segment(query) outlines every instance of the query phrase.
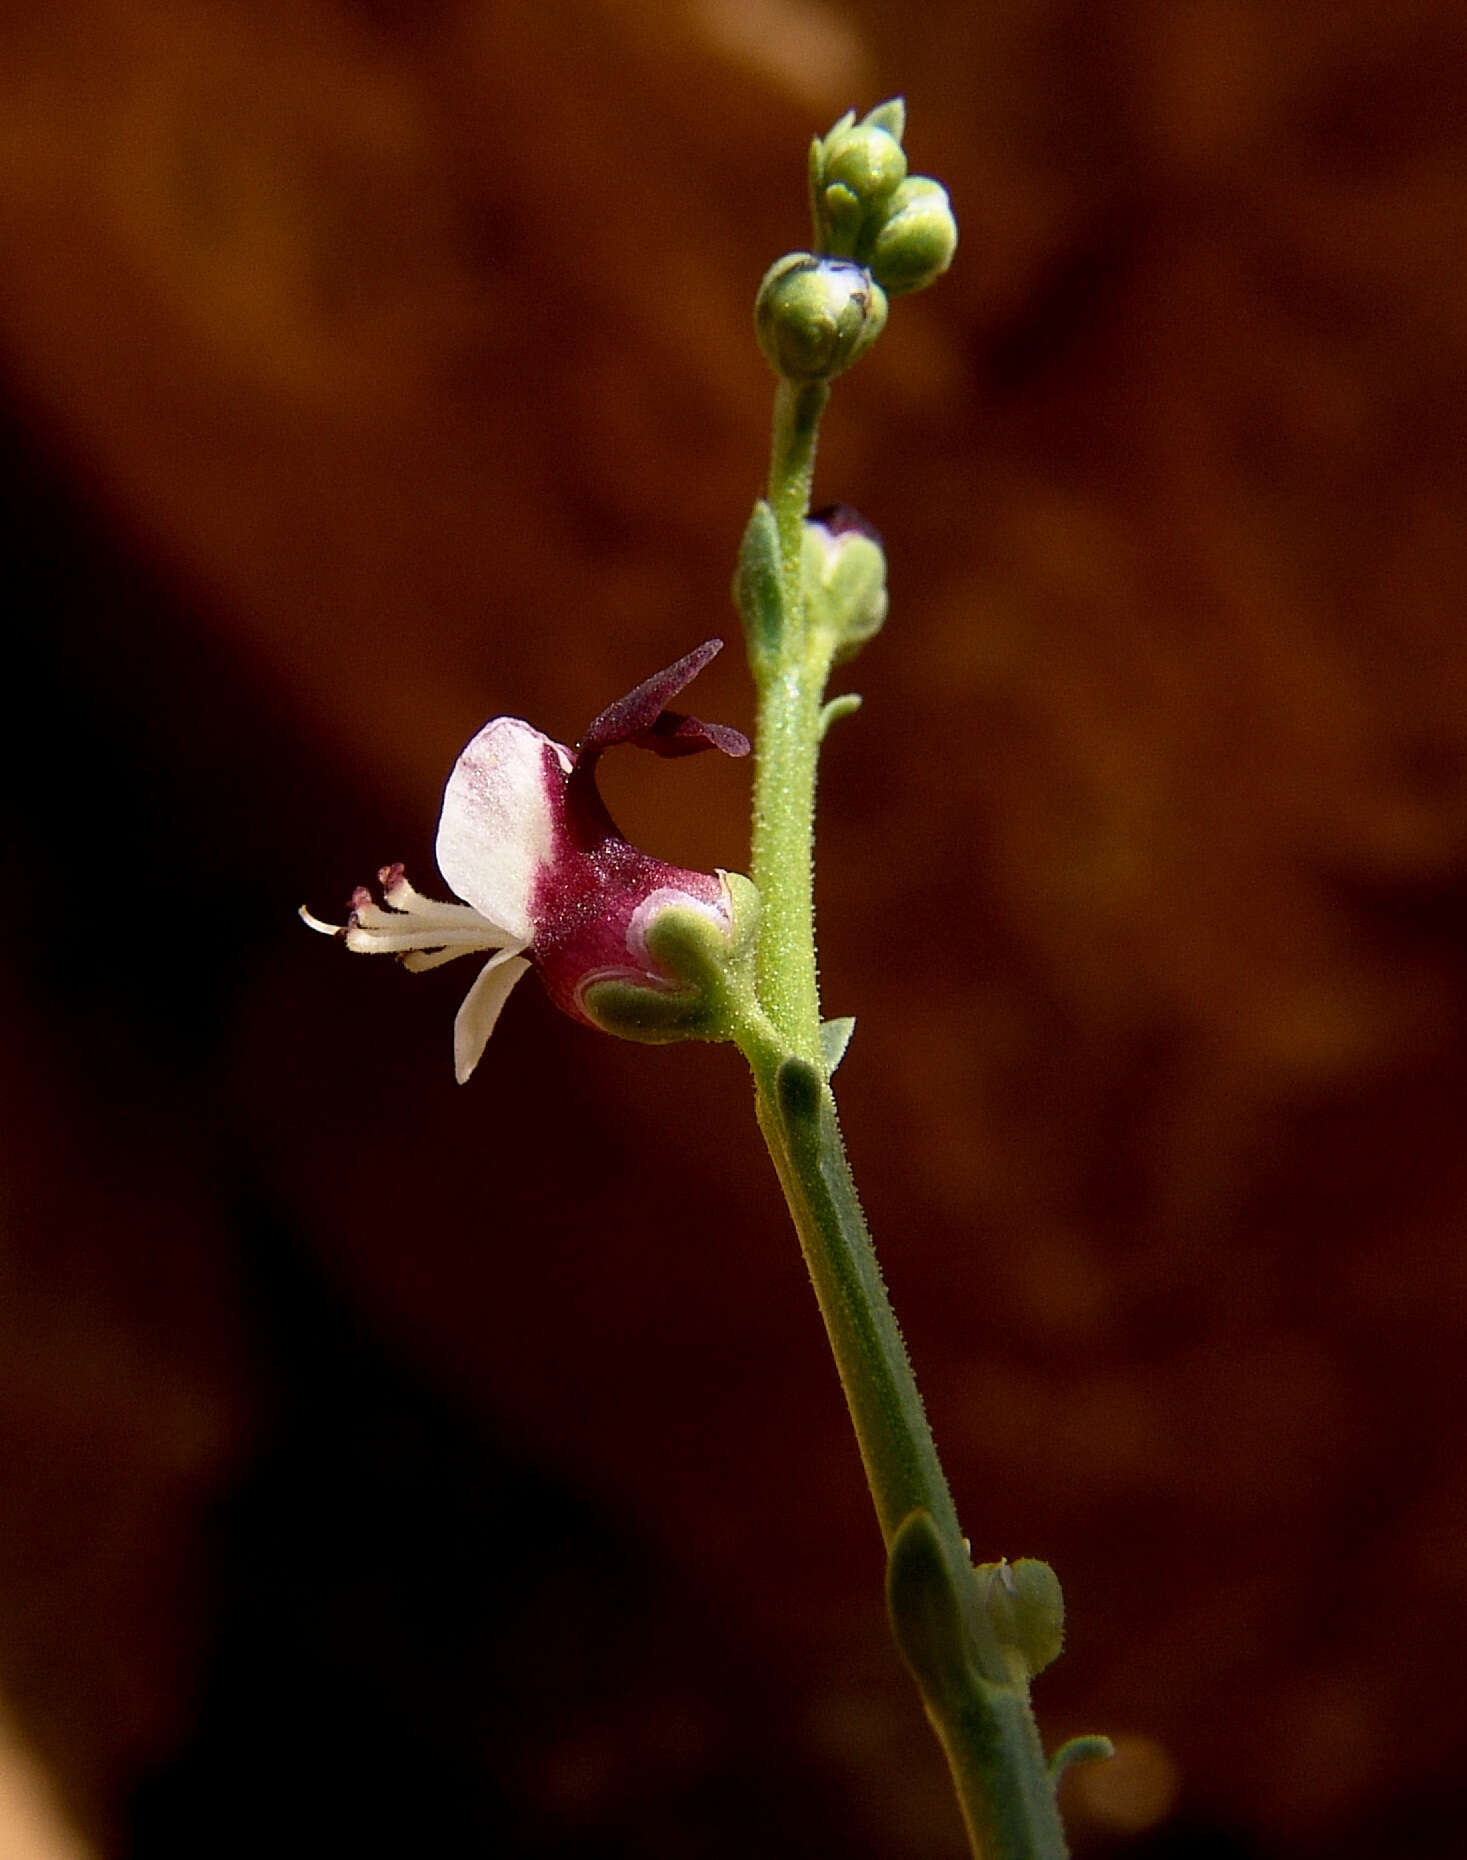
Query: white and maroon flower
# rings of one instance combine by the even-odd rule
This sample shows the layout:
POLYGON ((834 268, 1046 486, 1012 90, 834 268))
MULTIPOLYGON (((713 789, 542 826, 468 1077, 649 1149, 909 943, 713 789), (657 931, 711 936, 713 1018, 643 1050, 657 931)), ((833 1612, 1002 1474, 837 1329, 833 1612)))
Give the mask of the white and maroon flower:
POLYGON ((628 742, 668 757, 714 748, 741 757, 750 746, 739 731, 670 711, 666 706, 722 648, 712 639, 601 712, 572 751, 517 718, 497 717, 483 727, 460 755, 446 786, 435 849, 440 871, 461 902, 439 902, 419 895, 396 863, 379 871, 380 905, 364 886, 355 891, 345 925, 327 924, 301 910, 309 927, 341 939, 353 952, 392 954, 416 972, 476 951, 493 952, 462 1003, 454 1024, 455 1071, 460 1083, 472 1075, 510 990, 533 963, 554 1003, 592 1026, 585 993, 597 983, 616 982, 667 994, 679 984, 661 970, 647 945, 647 931, 663 910, 693 908, 732 935, 733 915, 727 876, 674 867, 633 847, 617 831, 596 788, 595 765, 605 749, 628 742))

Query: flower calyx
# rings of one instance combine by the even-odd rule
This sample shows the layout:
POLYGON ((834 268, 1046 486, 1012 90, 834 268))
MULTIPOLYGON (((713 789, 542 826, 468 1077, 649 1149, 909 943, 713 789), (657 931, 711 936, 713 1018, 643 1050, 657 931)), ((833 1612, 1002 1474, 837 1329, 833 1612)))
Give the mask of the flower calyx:
POLYGON ((380 871, 381 902, 358 887, 345 925, 327 924, 302 911, 309 927, 339 937, 353 952, 392 954, 416 972, 475 951, 493 951, 455 1020, 455 1072, 461 1083, 473 1073, 513 984, 533 965, 556 1006, 585 1024, 638 1039, 728 1038, 749 961, 758 895, 738 874, 696 872, 672 865, 628 844, 611 820, 595 784, 596 763, 609 748, 628 743, 671 758, 710 749, 741 757, 750 746, 739 731, 672 711, 668 705, 722 647, 712 639, 601 712, 574 749, 558 744, 521 719, 498 716, 482 728, 459 756, 445 789, 436 847, 439 868, 459 902, 439 903, 414 891, 398 864, 380 871))
POLYGON ((628 931, 629 946, 645 958, 648 970, 659 977, 659 986, 648 988, 642 975, 609 973, 590 978, 582 987, 580 1001, 582 1016, 606 1032, 643 1043, 661 1044, 688 1039, 719 1040, 730 1038, 751 1013, 754 996, 754 959, 760 901, 756 887, 743 874, 719 872, 724 891, 718 910, 707 908, 674 888, 652 892, 635 913, 628 931))

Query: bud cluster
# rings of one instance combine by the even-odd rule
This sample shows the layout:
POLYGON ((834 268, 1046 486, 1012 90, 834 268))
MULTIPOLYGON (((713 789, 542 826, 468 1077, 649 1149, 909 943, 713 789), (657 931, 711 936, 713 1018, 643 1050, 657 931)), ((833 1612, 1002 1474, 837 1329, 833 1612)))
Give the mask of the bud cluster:
POLYGON ((929 176, 909 176, 902 142, 906 112, 900 98, 878 105, 859 122, 849 112, 810 151, 810 191, 817 246, 823 253, 861 263, 889 296, 924 289, 950 265, 956 247, 957 230, 945 190, 929 176))
POLYGON ((756 330, 764 354, 781 377, 794 382, 826 381, 845 370, 876 340, 886 322, 888 297, 926 288, 950 265, 958 232, 944 188, 927 176, 908 176, 903 141, 905 105, 895 98, 876 107, 858 122, 850 112, 811 145, 809 169, 815 252, 786 254, 766 274, 756 301, 756 330))

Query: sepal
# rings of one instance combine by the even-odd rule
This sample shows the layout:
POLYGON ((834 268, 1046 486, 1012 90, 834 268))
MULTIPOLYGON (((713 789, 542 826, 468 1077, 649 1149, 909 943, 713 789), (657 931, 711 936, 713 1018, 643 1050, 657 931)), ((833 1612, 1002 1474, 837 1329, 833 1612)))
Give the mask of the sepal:
POLYGON ((729 1039, 752 1008, 754 952, 759 913, 758 891, 742 874, 721 873, 726 909, 716 914, 692 899, 671 898, 651 911, 639 932, 643 950, 656 971, 657 980, 616 972, 587 980, 578 1002, 587 1019, 605 1032, 644 1043, 662 1044, 691 1039, 718 1041, 729 1039))
POLYGON ((691 1040, 718 1041, 730 1037, 708 997, 699 991, 658 989, 624 978, 605 978, 588 984, 580 994, 580 1006, 586 1018, 599 1030, 620 1038, 647 1044, 668 1044, 691 1040))

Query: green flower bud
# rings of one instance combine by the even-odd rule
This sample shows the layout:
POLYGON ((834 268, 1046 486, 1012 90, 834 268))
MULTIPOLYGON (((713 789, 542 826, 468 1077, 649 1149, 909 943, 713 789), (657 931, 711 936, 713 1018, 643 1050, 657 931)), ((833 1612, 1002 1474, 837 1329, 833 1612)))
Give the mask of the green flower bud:
POLYGON ((835 656, 838 662, 853 656, 881 627, 888 611, 884 554, 879 534, 850 506, 833 505, 813 514, 805 523, 802 548, 802 581, 812 621, 830 629, 837 640, 835 656))
POLYGON ((884 201, 907 175, 907 160, 901 145, 887 130, 862 123, 828 139, 824 148, 823 170, 825 185, 843 184, 865 203, 884 201))
POLYGON ((901 143, 906 114, 899 98, 877 107, 858 123, 850 112, 812 146, 810 168, 811 195, 817 247, 830 256, 858 257, 862 246, 869 243, 887 201, 906 174, 907 162, 901 143))
POLYGON ((977 1565, 976 1571, 990 1621, 1006 1656, 1020 1667, 1020 1678, 1036 1676, 1058 1656, 1063 1644, 1064 1604, 1059 1582, 1052 1568, 1040 1560, 1023 1558, 1010 1565, 1007 1561, 977 1565))
POLYGON ((865 269, 848 261, 797 253, 787 255, 772 266, 761 284, 755 307, 756 334, 763 353, 780 376, 797 383, 827 380, 844 371, 875 341, 886 321, 887 297, 865 269))
POLYGON ((937 181, 923 175, 904 179, 893 192, 869 251, 870 270, 883 289, 893 296, 927 288, 950 265, 957 245, 958 231, 946 191, 937 181))

